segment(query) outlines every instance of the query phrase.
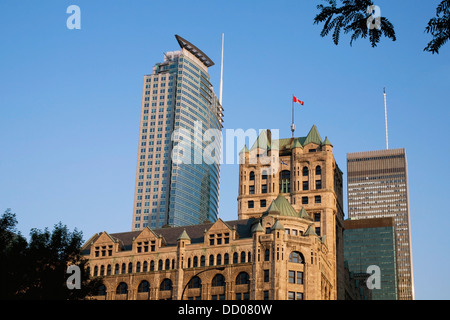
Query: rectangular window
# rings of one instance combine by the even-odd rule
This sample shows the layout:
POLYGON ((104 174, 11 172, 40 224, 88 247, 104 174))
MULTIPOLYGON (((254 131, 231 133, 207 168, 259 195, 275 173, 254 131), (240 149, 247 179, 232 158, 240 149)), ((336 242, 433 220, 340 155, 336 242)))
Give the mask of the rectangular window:
POLYGON ((253 185, 249 186, 249 194, 254 194, 255 192, 255 186, 254 185, 252 186, 253 185))
POLYGON ((264 282, 269 282, 269 270, 267 269, 268 270, 264 270, 264 282))
POLYGON ((254 208, 254 201, 248 201, 248 208, 254 208))
POLYGON ((321 203, 321 196, 319 195, 320 196, 315 196, 315 203, 321 203))
POLYGON ((261 208, 266 207, 266 200, 264 199, 262 200, 260 200, 260 206, 261 208))
POLYGON ((291 284, 295 283, 295 271, 290 270, 289 273, 289 275, 288 280, 289 278, 289 283, 293 283, 291 284))
POLYGON ((308 181, 303 181, 303 190, 308 190, 309 189, 309 185, 308 187, 309 184, 308 181))
POLYGON ((321 180, 316 180, 316 189, 321 189, 322 187, 322 185, 321 180))
POLYGON ((296 283, 299 284, 303 284, 303 272, 299 271, 297 271, 296 277, 297 275, 296 283))
POLYGON ((262 192, 263 194, 267 193, 267 184, 263 184, 265 185, 262 185, 262 192))
POLYGON ((302 204, 308 204, 308 197, 304 196, 303 198, 302 196, 302 204))
POLYGON ((320 213, 314 213, 314 221, 316 222, 320 222, 320 217, 321 217, 320 213))

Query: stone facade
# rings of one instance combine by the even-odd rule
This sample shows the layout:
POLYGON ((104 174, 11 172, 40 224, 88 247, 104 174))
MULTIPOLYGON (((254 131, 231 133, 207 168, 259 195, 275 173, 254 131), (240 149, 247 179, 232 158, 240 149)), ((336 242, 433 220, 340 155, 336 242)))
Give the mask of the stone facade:
POLYGON ((334 160, 331 145, 328 140, 322 141, 314 125, 307 137, 280 140, 277 148, 268 131, 263 132, 251 150, 245 148, 241 154, 238 203, 238 220, 224 222, 220 219, 215 222, 182 227, 175 227, 110 234, 104 232, 95 235, 83 246, 84 254, 89 260, 90 276, 103 276, 104 286, 95 299, 120 300, 194 299, 209 300, 217 299, 236 300, 244 299, 259 300, 267 299, 274 300, 302 299, 311 300, 332 300, 345 298, 342 229, 343 218, 342 203, 342 174, 334 160), (264 153, 288 169, 279 170, 272 165, 261 163, 264 153), (267 148, 260 148, 264 141, 267 148), (254 157, 257 161, 250 161, 254 157))

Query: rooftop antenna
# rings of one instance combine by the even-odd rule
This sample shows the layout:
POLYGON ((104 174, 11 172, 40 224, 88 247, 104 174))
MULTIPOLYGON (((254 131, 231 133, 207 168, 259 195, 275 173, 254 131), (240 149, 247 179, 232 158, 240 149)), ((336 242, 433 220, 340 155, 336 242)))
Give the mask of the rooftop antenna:
POLYGON ((224 44, 224 33, 222 33, 222 46, 221 63, 221 68, 220 83, 220 87, 219 100, 221 106, 222 104, 222 100, 223 82, 223 62, 224 44))
POLYGON ((386 149, 389 149, 388 140, 388 132, 387 115, 387 108, 386 95, 386 91, 384 86, 384 98, 385 114, 385 122, 386 138, 386 149))

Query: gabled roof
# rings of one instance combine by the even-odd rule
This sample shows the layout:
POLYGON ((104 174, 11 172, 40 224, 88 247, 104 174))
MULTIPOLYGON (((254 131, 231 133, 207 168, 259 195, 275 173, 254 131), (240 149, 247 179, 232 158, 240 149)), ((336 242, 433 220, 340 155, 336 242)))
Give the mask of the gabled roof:
MULTIPOLYGON (((188 226, 154 229, 150 230, 159 237, 162 237, 166 246, 176 246, 179 238, 183 235, 183 231, 186 231, 186 235, 191 239, 191 243, 202 243, 204 240, 204 236, 205 230, 209 230, 215 223, 206 223, 204 224, 200 224, 188 226)), ((231 229, 235 228, 238 234, 240 239, 245 238, 252 238, 252 233, 251 228, 256 219, 252 219, 225 221, 225 224, 231 229)), ((142 231, 131 231, 133 232, 114 233, 109 235, 112 239, 116 239, 123 244, 123 250, 131 250, 132 246, 133 240, 137 238, 142 231)), ((86 250, 83 251, 83 254, 89 254, 90 245, 86 245, 86 250)))

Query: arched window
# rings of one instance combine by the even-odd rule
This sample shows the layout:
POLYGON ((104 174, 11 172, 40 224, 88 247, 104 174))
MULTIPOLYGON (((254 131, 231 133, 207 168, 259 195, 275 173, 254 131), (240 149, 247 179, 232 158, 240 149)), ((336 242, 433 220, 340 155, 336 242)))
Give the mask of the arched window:
POLYGON ((221 265, 222 263, 222 258, 221 254, 218 254, 216 259, 216 263, 217 265, 221 265))
POLYGON ((193 267, 197 267, 198 265, 198 258, 196 255, 193 259, 193 267))
POLYGON ((128 286, 125 282, 121 282, 121 284, 120 282, 116 289, 116 294, 127 294, 128 290, 128 286))
POLYGON ((203 254, 201 257, 201 267, 204 267, 205 265, 205 257, 203 254))
POLYGON ((233 264, 239 263, 238 262, 238 253, 236 252, 234 252, 233 257, 233 264))
POLYGON ((172 281, 169 279, 167 278, 163 280, 160 285, 160 291, 167 291, 172 290, 172 281))
POLYGON ((225 279, 223 275, 221 274, 216 274, 212 280, 212 287, 226 286, 225 285, 225 279))
POLYGON ((155 264, 153 260, 150 262, 150 271, 154 271, 155 269, 155 264))
POLYGON ((289 256, 289 262, 304 264, 304 259, 303 255, 299 252, 297 251, 293 251, 289 256))
POLYGON ((124 263, 122 263, 121 272, 123 274, 127 273, 126 272, 126 264, 124 263))
POLYGON ((163 270, 163 261, 160 259, 158 262, 158 270, 163 270))
POLYGON ((249 175, 249 179, 250 181, 254 181, 255 179, 255 174, 252 170, 249 175))
POLYGON ((213 266, 214 264, 214 255, 211 254, 209 258, 209 266, 213 266))
POLYGON ((103 276, 105 271, 105 268, 103 264, 100 268, 100 276, 103 276))
POLYGON ((144 261, 143 266, 143 272, 147 272, 148 270, 148 262, 146 261, 144 261))
POLYGON ((169 270, 170 268, 170 261, 171 260, 167 259, 165 261, 165 270, 169 270))
POLYGON ((114 274, 116 275, 119 274, 119 264, 116 264, 115 266, 115 270, 114 274))
POLYGON ((194 276, 193 279, 192 277, 188 284, 188 288, 201 288, 202 284, 201 285, 201 280, 198 276, 194 276))
POLYGON ((107 270, 107 275, 111 275, 112 271, 112 266, 109 264, 108 263, 107 270))
POLYGON ((229 255, 230 254, 226 253, 224 255, 224 264, 227 265, 229 264, 229 255))
POLYGON ((107 292, 106 286, 102 284, 102 286, 101 284, 98 288, 98 292, 97 295, 100 296, 106 296, 106 292, 107 292))
POLYGON ((237 275, 236 280, 236 285, 245 284, 249 284, 250 282, 249 274, 246 272, 241 272, 237 275))
POLYGON ((248 252, 248 255, 247 262, 251 262, 251 252, 248 252))
POLYGON ((321 166, 317 165, 319 166, 316 166, 316 175, 321 175, 321 166))
POLYGON ((128 265, 128 273, 132 273, 132 270, 133 266, 131 261, 128 265))
POLYGON ((98 266, 95 266, 94 268, 94 272, 93 276, 97 276, 98 274, 98 266))
POLYGON ((150 285, 148 281, 145 280, 141 281, 141 282, 138 287, 138 292, 140 293, 145 292, 149 292, 150 290, 150 285))
POLYGON ((136 271, 137 273, 141 272, 141 263, 139 262, 137 262, 136 267, 136 271))
POLYGON ((280 193, 289 193, 290 191, 290 171, 288 170, 284 170, 280 172, 280 193))
POLYGON ((308 167, 304 166, 302 170, 303 177, 304 176, 308 176, 309 172, 308 167))
POLYGON ((246 254, 243 250, 243 252, 241 252, 241 263, 245 263, 246 254))

